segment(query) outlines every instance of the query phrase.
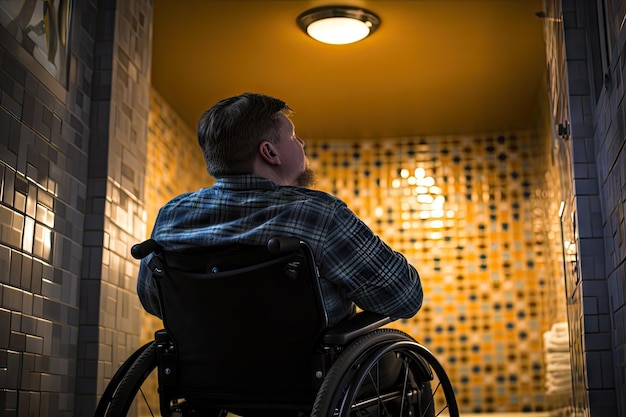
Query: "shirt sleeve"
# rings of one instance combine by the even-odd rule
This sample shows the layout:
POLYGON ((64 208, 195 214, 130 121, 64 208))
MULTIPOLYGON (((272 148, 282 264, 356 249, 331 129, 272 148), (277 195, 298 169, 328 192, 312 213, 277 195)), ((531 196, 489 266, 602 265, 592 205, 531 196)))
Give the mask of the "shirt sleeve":
POLYGON ((384 242, 346 206, 340 206, 331 220, 320 266, 322 275, 340 288, 361 309, 387 315, 395 319, 412 317, 420 309, 423 299, 423 291, 419 275, 414 267, 408 263, 403 255, 393 250, 384 242))

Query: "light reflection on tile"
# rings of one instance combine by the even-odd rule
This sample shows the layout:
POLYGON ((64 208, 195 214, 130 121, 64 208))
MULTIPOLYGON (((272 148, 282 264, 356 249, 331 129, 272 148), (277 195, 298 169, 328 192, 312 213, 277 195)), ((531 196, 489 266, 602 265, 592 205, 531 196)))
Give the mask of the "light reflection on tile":
POLYGON ((564 308, 553 308, 563 300, 557 299, 559 282, 547 282, 546 277, 558 276, 547 256, 554 248, 545 236, 555 224, 545 214, 556 203, 535 197, 533 192, 545 190, 543 147, 532 132, 517 132, 497 136, 388 140, 381 142, 307 141, 308 152, 321 180, 317 188, 333 193, 346 201, 351 209, 391 246, 405 255, 421 274, 426 296, 424 308, 414 319, 396 323, 395 326, 412 334, 430 348, 435 349, 456 383, 462 409, 473 412, 498 411, 502 412, 539 411, 546 409, 542 356, 541 335, 557 316, 565 317, 564 308))

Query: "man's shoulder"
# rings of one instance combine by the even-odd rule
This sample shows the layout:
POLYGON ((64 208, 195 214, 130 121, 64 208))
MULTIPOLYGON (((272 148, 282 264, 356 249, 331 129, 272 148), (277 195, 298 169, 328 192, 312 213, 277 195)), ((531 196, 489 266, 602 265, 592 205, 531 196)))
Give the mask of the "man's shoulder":
POLYGON ((181 210, 186 210, 196 208, 208 200, 209 196, 207 193, 214 193, 210 188, 202 188, 195 191, 187 192, 178 195, 172 198, 164 204, 162 206, 159 210, 161 214, 173 212, 178 212, 181 210))
POLYGON ((330 194, 326 192, 319 190, 293 186, 285 186, 287 187, 282 187, 285 192, 289 192, 323 204, 331 206, 346 206, 345 202, 337 197, 330 194))
POLYGON ((219 204, 232 198, 235 200, 245 200, 261 198, 263 200, 268 198, 276 202, 299 201, 313 203, 325 206, 330 209, 335 209, 342 206, 346 206, 346 203, 340 199, 324 191, 296 186, 283 186, 275 185, 273 188, 255 187, 235 189, 224 189, 219 186, 217 187, 202 188, 195 191, 184 193, 177 196, 168 201, 160 210, 164 212, 190 207, 197 207, 201 205, 206 205, 219 204))
POLYGON ((178 195, 170 199, 164 206, 170 206, 179 204, 187 201, 191 201, 196 199, 208 189, 199 189, 195 191, 186 192, 178 195))

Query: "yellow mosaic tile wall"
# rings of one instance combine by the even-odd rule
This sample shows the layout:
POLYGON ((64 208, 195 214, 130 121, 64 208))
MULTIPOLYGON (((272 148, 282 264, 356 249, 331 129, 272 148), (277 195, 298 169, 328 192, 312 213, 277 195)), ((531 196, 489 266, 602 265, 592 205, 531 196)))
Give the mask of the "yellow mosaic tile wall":
POLYGON ((502 412, 541 411, 550 407, 545 396, 542 333, 564 316, 564 309, 560 307, 563 292, 559 290, 560 274, 555 270, 553 242, 560 237, 554 227, 558 208, 551 199, 545 176, 548 165, 546 142, 531 132, 517 132, 508 134, 438 138, 412 138, 375 141, 307 141, 307 151, 319 176, 318 188, 339 196, 382 238, 395 249, 403 253, 421 274, 425 293, 424 308, 414 319, 398 322, 395 326, 411 334, 432 350, 443 363, 455 384, 461 409, 465 412, 502 412))
MULTIPOLYGON (((307 141, 307 150, 319 179, 317 187, 340 197, 393 248, 404 253, 421 273, 426 296, 424 308, 414 319, 398 322, 394 326, 410 333, 433 351, 443 363, 456 387, 462 412, 502 412, 539 411, 551 408, 544 392, 544 370, 541 333, 565 318, 559 254, 554 250, 560 235, 554 227, 558 204, 551 195, 547 143, 531 131, 495 135, 390 139, 374 141, 307 141)), ((149 133, 146 208, 148 214, 148 233, 160 206, 177 194, 211 184, 213 180, 206 173, 194 131, 183 125, 175 113, 153 90, 149 133)), ((142 335, 143 341, 151 340, 160 322, 145 314, 142 335)))

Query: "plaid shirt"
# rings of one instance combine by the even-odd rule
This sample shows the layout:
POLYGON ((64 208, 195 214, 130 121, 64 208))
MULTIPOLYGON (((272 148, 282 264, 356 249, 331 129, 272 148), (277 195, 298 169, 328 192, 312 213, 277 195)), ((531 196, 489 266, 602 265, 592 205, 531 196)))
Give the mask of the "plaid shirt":
MULTIPOLYGON (((264 245, 273 236, 293 236, 307 242, 312 249, 320 272, 322 292, 330 326, 334 324, 353 311, 355 304, 362 309, 388 315, 394 318, 407 318, 413 316, 421 306, 423 298, 422 286, 417 272, 400 253, 395 252, 381 240, 340 200, 324 192, 290 186, 280 186, 262 177, 248 174, 218 178, 214 186, 178 196, 161 208, 151 236, 166 250, 178 250, 202 246, 221 246, 233 243, 264 245)), ((138 294, 144 308, 152 314, 160 316, 157 292, 147 266, 150 257, 142 259, 138 280, 138 294)))

